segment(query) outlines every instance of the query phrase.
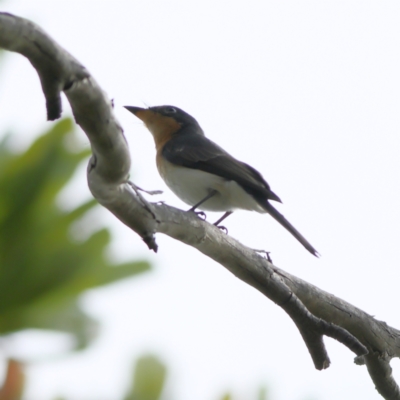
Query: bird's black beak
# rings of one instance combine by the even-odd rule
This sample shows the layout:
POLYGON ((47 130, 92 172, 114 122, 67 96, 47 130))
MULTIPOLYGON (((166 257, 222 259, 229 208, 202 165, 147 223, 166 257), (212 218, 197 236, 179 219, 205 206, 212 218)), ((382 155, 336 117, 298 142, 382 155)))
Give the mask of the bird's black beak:
POLYGON ((145 111, 146 109, 138 107, 132 106, 124 106, 124 108, 125 108, 136 116, 139 111, 145 111))
POLYGON ((125 108, 132 113, 146 124, 154 117, 154 112, 152 111, 148 108, 143 108, 132 106, 124 106, 124 108, 125 108))

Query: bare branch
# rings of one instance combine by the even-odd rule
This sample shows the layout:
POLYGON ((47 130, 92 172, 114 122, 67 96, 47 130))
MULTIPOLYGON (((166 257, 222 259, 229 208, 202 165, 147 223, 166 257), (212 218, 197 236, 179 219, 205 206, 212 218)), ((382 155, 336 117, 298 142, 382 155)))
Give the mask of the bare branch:
POLYGON ((27 20, 17 18, 10 14, 2 13, 2 18, 0 27, 1 47, 11 51, 17 52, 27 57, 37 71, 41 81, 43 91, 46 99, 47 115, 48 120, 54 120, 60 117, 62 112, 60 93, 64 90, 71 86, 74 81, 83 79, 89 75, 85 68, 61 47, 57 45, 50 36, 45 33, 41 28, 27 20), (68 63, 63 62, 68 58, 68 63))
POLYGON ((400 395, 398 386, 393 377, 392 373, 392 369, 387 359, 380 354, 376 354, 370 353, 365 358, 368 371, 373 381, 378 392, 386 399, 398 399, 400 395))
POLYGON ((71 105, 76 122, 82 127, 90 141, 93 153, 87 171, 89 188, 95 198, 125 224, 141 236, 150 249, 156 251, 155 233, 160 232, 193 247, 222 265, 240 279, 257 289, 285 310, 299 329, 317 369, 326 369, 330 363, 323 340, 324 335, 334 338, 346 346, 357 355, 356 362, 360 365, 365 363, 379 393, 386 399, 400 399, 399 388, 393 378, 389 363, 392 358, 400 355, 400 332, 348 303, 274 266, 256 252, 223 233, 216 227, 198 218, 194 213, 182 211, 164 204, 150 203, 142 197, 136 186, 129 181, 130 155, 123 131, 113 114, 112 105, 93 78, 84 67, 37 26, 30 21, 5 13, 0 13, 0 47, 23 54, 29 59, 39 75, 46 100, 48 119, 57 119, 61 114, 60 92, 64 91, 71 105))

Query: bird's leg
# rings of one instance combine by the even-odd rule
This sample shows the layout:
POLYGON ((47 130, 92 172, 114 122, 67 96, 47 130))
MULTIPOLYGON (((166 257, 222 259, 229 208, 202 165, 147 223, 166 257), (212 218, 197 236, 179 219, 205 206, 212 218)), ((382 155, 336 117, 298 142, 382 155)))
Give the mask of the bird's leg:
POLYGON ((197 203, 191 208, 187 211, 194 211, 202 204, 210 198, 214 196, 217 192, 216 190, 213 190, 209 192, 209 194, 200 201, 197 203))
POLYGON ((227 228, 224 226, 220 226, 219 224, 230 215, 234 212, 232 211, 227 211, 222 217, 217 220, 214 224, 216 226, 220 229, 224 231, 227 235, 228 231, 227 228))
POLYGON ((214 223, 215 226, 219 226, 220 223, 230 215, 234 212, 232 211, 227 211, 227 213, 226 211, 224 215, 223 213, 223 216, 214 223))
POLYGON ((212 190, 209 194, 200 201, 188 210, 188 212, 194 211, 201 219, 203 217, 205 221, 206 217, 206 214, 203 212, 202 211, 198 212, 195 211, 198 207, 210 198, 214 196, 217 192, 216 190, 212 190))

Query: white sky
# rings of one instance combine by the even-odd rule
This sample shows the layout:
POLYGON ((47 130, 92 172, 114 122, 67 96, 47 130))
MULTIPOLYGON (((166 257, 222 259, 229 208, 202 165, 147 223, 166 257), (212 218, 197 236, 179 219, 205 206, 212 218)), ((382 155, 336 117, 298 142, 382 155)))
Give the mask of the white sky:
MULTIPOLYGON (((400 77, 400 3, 396 1, 173 1, 9 0, 1 3, 1 9, 34 20, 87 67, 116 104, 115 111, 131 144, 133 180, 145 188, 166 190, 162 198, 172 205, 187 208, 168 190, 155 169, 153 138, 122 105, 173 104, 196 116, 207 135, 236 156, 261 171, 274 190, 283 200, 282 212, 323 255, 317 261, 268 216, 238 211, 226 221, 230 234, 251 247, 269 249, 276 265, 350 302, 395 327, 400 327, 398 299, 400 216, 400 142, 399 135, 400 77)), ((59 393, 71 400, 119 400, 127 385, 132 361, 144 352, 155 352, 169 365, 169 381, 165 400, 215 400, 228 388, 237 394, 236 400, 255 399, 258 386, 268 384, 273 400, 380 399, 364 367, 353 365, 353 353, 330 339, 326 341, 332 364, 327 371, 317 372, 291 319, 269 300, 196 251, 159 234, 157 239, 160 247, 158 255, 150 253, 140 239, 103 210, 100 217, 115 233, 113 254, 120 259, 147 257, 155 265, 152 273, 85 295, 84 307, 102 322, 101 335, 87 351, 63 359, 31 364, 26 400, 51 400, 59 393)), ((0 133, 10 129, 19 133, 13 144, 22 149, 46 126, 44 101, 35 71, 22 56, 9 54, 0 75, 0 133)), ((65 194, 64 204, 89 197, 83 170, 65 194)), ((37 347, 36 354, 44 354, 46 345, 33 335, 19 335, 13 351, 37 347)), ((396 377, 400 381, 399 363, 394 362, 396 377)), ((70 110, 64 98, 65 116, 70 110)), ((218 218, 209 212, 209 221, 218 218)))

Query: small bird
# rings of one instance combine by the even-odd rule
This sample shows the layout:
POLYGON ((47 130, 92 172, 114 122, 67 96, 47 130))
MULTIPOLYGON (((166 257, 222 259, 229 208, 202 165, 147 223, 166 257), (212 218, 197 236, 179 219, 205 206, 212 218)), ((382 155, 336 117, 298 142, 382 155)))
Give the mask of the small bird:
POLYGON ((235 210, 240 209, 255 211, 269 214, 295 237, 312 255, 319 257, 318 253, 314 248, 293 226, 290 222, 271 205, 270 200, 280 202, 280 198, 271 190, 269 185, 258 171, 249 165, 236 159, 215 143, 207 138, 196 119, 184 111, 175 106, 166 105, 146 108, 130 106, 124 107, 142 121, 153 135, 157 152, 156 161, 159 173, 168 186, 179 198, 192 207, 189 211, 199 210, 226 212, 214 225, 217 225, 235 210))

